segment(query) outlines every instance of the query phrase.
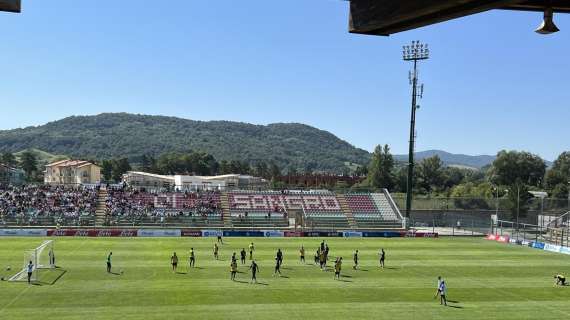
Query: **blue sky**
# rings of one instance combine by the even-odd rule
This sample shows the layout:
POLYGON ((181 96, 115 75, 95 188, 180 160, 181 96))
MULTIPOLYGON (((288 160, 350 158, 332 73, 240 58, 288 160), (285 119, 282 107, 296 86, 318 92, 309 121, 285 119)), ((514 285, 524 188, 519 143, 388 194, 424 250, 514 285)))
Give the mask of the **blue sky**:
POLYGON ((359 147, 370 150, 377 144, 389 143, 395 153, 405 153, 407 149, 410 94, 407 77, 410 65, 401 61, 401 46, 417 39, 430 43, 433 57, 421 66, 420 76, 427 88, 418 116, 418 150, 437 149, 469 154, 492 154, 501 149, 529 150, 552 161, 561 151, 570 149, 568 138, 570 131, 569 81, 570 15, 556 15, 555 20, 562 32, 546 37, 537 35, 532 31, 540 23, 541 13, 494 11, 384 38, 348 34, 347 29, 348 3, 334 0, 219 0, 215 1, 171 0, 161 8, 162 1, 59 0, 55 1, 25 0, 22 15, 0 13, 0 63, 1 103, 0 130, 41 124, 68 116, 114 112, 170 115, 199 120, 229 120, 263 124, 275 122, 301 122, 329 131, 359 147))

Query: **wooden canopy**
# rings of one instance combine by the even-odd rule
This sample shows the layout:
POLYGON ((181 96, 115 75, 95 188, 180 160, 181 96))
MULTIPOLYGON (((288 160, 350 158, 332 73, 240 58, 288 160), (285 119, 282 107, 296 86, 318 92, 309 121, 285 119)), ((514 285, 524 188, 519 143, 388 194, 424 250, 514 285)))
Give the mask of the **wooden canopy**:
POLYGON ((350 32, 355 33, 375 35, 388 35, 429 25, 461 17, 494 9, 537 11, 543 11, 547 7, 552 7, 555 12, 561 12, 570 13, 570 0, 443 0, 350 0, 350 32))

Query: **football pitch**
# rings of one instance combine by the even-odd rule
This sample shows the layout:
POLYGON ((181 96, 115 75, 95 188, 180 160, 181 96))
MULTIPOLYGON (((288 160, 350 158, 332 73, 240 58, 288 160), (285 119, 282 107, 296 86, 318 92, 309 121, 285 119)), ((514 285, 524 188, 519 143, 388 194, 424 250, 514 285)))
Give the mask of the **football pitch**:
MULTIPOLYGON (((41 273, 38 285, 0 281, 0 319, 327 319, 570 319, 570 287, 553 287, 553 274, 569 272, 570 257, 519 246, 512 246, 474 238, 407 239, 339 238, 325 238, 330 248, 330 257, 343 256, 342 280, 333 280, 332 268, 325 273, 312 263, 314 254, 322 238, 225 238, 220 250, 220 260, 214 260, 212 251, 216 238, 57 238, 55 244, 58 269, 41 273), (254 258, 260 265, 259 284, 250 284, 249 258, 246 265, 240 264, 236 282, 230 280, 229 265, 232 252, 236 252, 239 260, 239 251, 253 241, 255 245, 254 258), (448 286, 449 307, 442 307, 434 297, 438 275, 443 276, 448 286), (283 277, 273 277, 275 251, 280 247, 284 252, 283 277), (188 252, 192 246, 197 251, 196 268, 187 268, 188 252), (180 258, 178 273, 171 272, 170 257, 175 250, 180 258), (378 267, 378 248, 386 249, 386 270, 378 267), (360 254, 360 270, 352 270, 352 254, 356 248, 360 254), (106 254, 113 251, 113 274, 106 273, 106 254), (307 264, 299 263, 299 248, 302 244, 306 248, 307 264)), ((39 246, 43 238, 1 238, 0 243, 0 274, 5 277, 15 273, 22 267, 24 251, 39 246), (6 271, 6 266, 12 266, 12 271, 6 271)))

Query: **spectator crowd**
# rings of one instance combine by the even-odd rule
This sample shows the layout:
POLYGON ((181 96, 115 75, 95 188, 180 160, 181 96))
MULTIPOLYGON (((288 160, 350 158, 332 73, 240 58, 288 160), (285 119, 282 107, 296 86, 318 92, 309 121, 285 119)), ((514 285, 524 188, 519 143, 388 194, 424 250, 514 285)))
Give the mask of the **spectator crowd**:
POLYGON ((12 186, 0 185, 0 222, 3 226, 9 223, 16 223, 19 225, 55 225, 59 224, 74 225, 80 225, 88 222, 95 214, 97 198, 97 189, 80 187, 74 188, 65 188, 61 186, 38 185, 12 186))
POLYGON ((110 225, 118 224, 122 222, 131 222, 135 224, 144 222, 165 224, 168 221, 178 222, 185 217, 196 219, 200 218, 204 220, 222 219, 221 210, 220 196, 219 192, 149 192, 142 190, 136 190, 125 187, 119 187, 117 188, 108 188, 106 202, 106 223, 110 225))

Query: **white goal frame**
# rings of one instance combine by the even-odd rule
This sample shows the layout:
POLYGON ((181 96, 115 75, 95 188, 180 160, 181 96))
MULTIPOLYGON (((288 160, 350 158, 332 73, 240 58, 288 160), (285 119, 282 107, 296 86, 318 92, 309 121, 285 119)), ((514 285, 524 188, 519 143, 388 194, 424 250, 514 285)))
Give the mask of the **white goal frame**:
POLYGON ((23 268, 15 275, 8 279, 8 281, 27 281, 27 267, 29 262, 31 261, 33 265, 31 281, 37 281, 39 277, 40 270, 45 269, 53 269, 56 267, 54 258, 55 254, 54 249, 55 240, 45 240, 41 245, 34 249, 25 251, 24 256, 23 268), (48 249, 47 253, 44 252, 48 249))

